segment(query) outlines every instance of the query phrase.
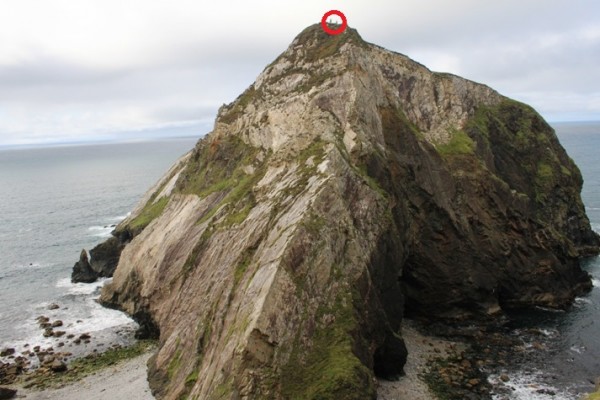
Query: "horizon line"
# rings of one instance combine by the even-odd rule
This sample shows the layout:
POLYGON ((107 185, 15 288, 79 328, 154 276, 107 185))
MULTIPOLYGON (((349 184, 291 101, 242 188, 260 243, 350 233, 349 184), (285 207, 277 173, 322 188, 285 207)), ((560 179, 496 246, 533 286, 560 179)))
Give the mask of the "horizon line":
MULTIPOLYGON (((63 140, 59 139, 51 141, 44 141, 24 143, 0 143, 0 150, 13 149, 42 148, 58 147, 77 146, 107 144, 146 142, 168 140, 178 140, 195 138, 199 140, 210 132, 206 132, 201 134, 191 133, 186 134, 182 133, 174 135, 146 136, 125 137, 121 138, 113 136, 74 140, 66 139, 63 140)), ((578 124, 592 124, 596 123, 600 124, 600 119, 596 120, 563 120, 547 121, 549 125, 558 124, 558 125, 567 124, 577 125, 578 124)), ((151 129, 146 132, 151 132, 151 129)))

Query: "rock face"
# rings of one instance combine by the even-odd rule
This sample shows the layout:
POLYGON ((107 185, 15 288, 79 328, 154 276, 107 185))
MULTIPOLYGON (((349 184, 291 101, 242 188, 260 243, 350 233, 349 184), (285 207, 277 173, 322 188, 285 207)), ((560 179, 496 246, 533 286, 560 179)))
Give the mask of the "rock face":
POLYGON ((11 399, 13 399, 16 395, 17 391, 9 388, 0 387, 0 400, 11 399))
POLYGON ((580 172, 560 145, 552 129, 533 109, 504 97, 488 87, 452 75, 434 73, 406 57, 364 42, 352 28, 337 36, 328 36, 317 25, 304 30, 235 102, 220 109, 213 129, 150 190, 138 207, 114 232, 127 235, 112 282, 103 288, 101 302, 129 313, 142 325, 142 335, 160 337, 159 351, 150 361, 149 384, 159 399, 375 399, 374 375, 390 378, 401 374, 407 353, 399 331, 404 312, 429 319, 492 321, 509 307, 565 307, 579 294, 591 288, 590 277, 579 268, 579 257, 599 252, 599 239, 591 230, 579 195, 582 183, 580 172))
POLYGON ((121 252, 125 246, 131 240, 132 234, 127 230, 119 232, 117 231, 113 232, 113 236, 104 242, 93 248, 90 252, 90 260, 88 260, 86 251, 82 250, 79 261, 74 265, 71 278, 72 282, 91 283, 102 277, 112 277, 119 260, 121 252))
POLYGON ((91 283, 97 280, 97 276, 96 272, 92 269, 88 260, 87 252, 83 249, 80 255, 80 259, 75 264, 72 271, 71 280, 73 283, 78 282, 87 283, 91 283))
POLYGON ((125 246, 147 226, 160 212, 166 203, 154 201, 169 196, 189 154, 186 154, 178 160, 168 172, 148 193, 142 200, 137 208, 133 211, 131 216, 122 221, 111 233, 111 237, 91 250, 89 262, 85 250, 82 251, 79 262, 75 264, 72 273, 72 282, 91 283, 102 277, 112 277, 119 261, 121 253, 125 246), (154 207, 143 207, 157 203, 154 207))

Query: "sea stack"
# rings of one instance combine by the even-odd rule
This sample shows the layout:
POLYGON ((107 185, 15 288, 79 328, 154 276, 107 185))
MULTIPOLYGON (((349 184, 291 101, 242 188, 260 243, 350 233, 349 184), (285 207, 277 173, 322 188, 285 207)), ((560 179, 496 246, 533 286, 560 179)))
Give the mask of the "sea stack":
POLYGON ((558 141, 552 128, 531 107, 507 98, 488 87, 453 75, 433 72, 405 56, 365 42, 353 28, 331 37, 317 25, 306 28, 236 101, 220 109, 213 129, 151 189, 131 216, 116 227, 115 234, 127 237, 112 282, 103 288, 101 302, 126 311, 140 323, 144 334, 159 337, 159 349, 149 362, 149 381, 154 394, 161 399, 376 399, 375 376, 392 378, 401 374, 407 353, 400 332, 404 314, 432 320, 493 322, 512 307, 567 307, 576 296, 592 288, 589 276, 580 268, 579 258, 599 251, 599 239, 591 229, 580 196, 582 176, 558 141))

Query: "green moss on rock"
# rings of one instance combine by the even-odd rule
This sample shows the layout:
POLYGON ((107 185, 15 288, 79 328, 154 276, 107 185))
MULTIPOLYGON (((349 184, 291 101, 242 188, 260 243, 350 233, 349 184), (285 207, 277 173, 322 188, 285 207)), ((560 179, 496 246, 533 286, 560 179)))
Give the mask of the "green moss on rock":
POLYGON ((256 90, 254 85, 252 85, 247 89, 231 104, 224 111, 220 116, 219 121, 223 123, 230 124, 236 120, 243 115, 245 109, 252 101, 261 96, 261 92, 258 90, 256 90))
POLYGON ((553 180, 554 175, 552 166, 547 163, 542 161, 538 164, 537 173, 537 177, 540 183, 540 185, 545 185, 553 180))
POLYGON ((164 209, 168 203, 169 199, 168 197, 163 197, 155 202, 149 201, 144 208, 140 214, 129 223, 129 227, 132 231, 136 232, 140 232, 162 213, 164 209))
POLYGON ((307 61, 312 62, 330 57, 336 55, 340 48, 346 43, 352 43, 360 47, 367 47, 368 45, 362 38, 355 29, 347 28, 342 34, 336 35, 330 35, 323 30, 320 24, 316 24, 307 28, 296 37, 295 41, 298 45, 302 45, 306 53, 302 58, 307 61))
POLYGON ((173 377, 177 372, 181 365, 181 358, 182 354, 181 349, 177 349, 176 353, 175 354, 168 365, 167 372, 169 379, 172 379, 173 377))
POLYGON ((227 217, 221 224, 226 227, 243 222, 256 203, 252 189, 262 178, 266 170, 264 162, 257 161, 257 155, 261 150, 245 143, 239 137, 232 135, 217 138, 209 137, 202 140, 196 147, 188 164, 179 179, 177 185, 177 190, 182 193, 193 194, 204 197, 216 192, 226 192, 219 202, 210 208, 207 213, 200 217, 198 222, 202 223, 213 217, 222 205, 228 204, 227 217), (248 168, 254 170, 249 173, 248 168))
POLYGON ((196 382, 197 381, 199 376, 199 371, 200 373, 198 366, 196 366, 196 367, 186 378, 185 383, 186 387, 193 387, 193 386, 196 382))
POLYGON ((451 138, 449 142, 436 146, 436 148, 440 154, 445 156, 473 154, 474 153, 475 145, 474 141, 463 131, 455 131, 451 134, 451 138))
POLYGON ((298 399, 306 399, 335 400, 339 399, 356 400, 374 399, 376 395, 371 372, 359 359, 353 352, 354 342, 353 334, 357 329, 357 322, 351 300, 346 298, 338 298, 332 308, 320 308, 314 320, 320 322, 325 314, 333 316, 333 322, 328 326, 318 326, 311 343, 307 348, 297 340, 288 363, 284 368, 281 375, 281 386, 283 398, 298 399))
POLYGON ((112 348, 104 352, 90 355, 85 357, 76 359, 71 362, 67 371, 49 376, 45 373, 36 370, 33 374, 24 376, 27 382, 24 387, 40 389, 55 388, 76 382, 103 369, 113 366, 121 362, 140 356, 145 353, 154 349, 157 343, 153 340, 141 340, 130 346, 124 347, 112 348))

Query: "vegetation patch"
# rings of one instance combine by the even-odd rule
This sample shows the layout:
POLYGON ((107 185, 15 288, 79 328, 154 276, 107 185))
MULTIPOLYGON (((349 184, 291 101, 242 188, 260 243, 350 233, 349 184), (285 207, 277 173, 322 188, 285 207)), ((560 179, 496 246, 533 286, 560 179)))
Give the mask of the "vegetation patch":
POLYGON ((246 271, 252 260, 256 250, 257 249, 253 247, 247 249, 243 252, 240 260, 236 266, 234 273, 234 289, 235 289, 243 277, 246 271))
POLYGON ((474 141, 463 131, 455 131, 451 133, 451 138, 449 142, 444 144, 437 145, 436 148, 440 154, 444 156, 474 154, 475 145, 474 141))
POLYGON ((163 197, 155 202, 149 201, 145 206, 139 215, 135 218, 128 224, 130 229, 134 232, 140 232, 162 213, 164 209, 168 203, 169 199, 168 197, 163 197))
POLYGON ((191 252, 185 262, 182 268, 183 274, 186 279, 190 272, 194 269, 198 262, 201 255, 206 247, 208 241, 212 234, 209 230, 208 227, 202 234, 191 252))
POLYGON ((589 394, 588 396, 583 399, 585 400, 600 400, 600 391, 597 391, 597 392, 589 394))
POLYGON ((360 47, 368 47, 368 45, 360 36, 356 30, 347 27, 344 33, 337 35, 330 35, 324 32, 320 24, 307 27, 297 38, 297 43, 304 46, 305 53, 305 59, 310 62, 314 62, 338 54, 339 49, 346 43, 352 43, 360 47))
POLYGON ((265 172, 265 168, 261 168, 259 171, 255 171, 252 175, 246 175, 240 178, 236 185, 235 185, 224 199, 215 209, 219 208, 221 204, 229 203, 230 208, 226 217, 219 227, 229 227, 233 225, 242 223, 256 204, 256 200, 253 191, 254 186, 261 180, 265 172))
POLYGON ((388 198, 389 194, 381 187, 378 181, 369 174, 368 167, 365 163, 357 165, 359 166, 353 168, 365 181, 369 187, 378 193, 384 198, 388 198))
POLYGON ((553 170, 552 168, 549 164, 544 162, 540 162, 538 165, 537 174, 538 179, 542 185, 549 183, 553 180, 553 170))
POLYGON ((261 91, 256 89, 254 83, 240 95, 230 106, 231 108, 220 116, 219 121, 223 123, 230 124, 242 116, 244 111, 249 104, 258 97, 262 95, 261 91))
POLYGON ((198 223, 202 223, 212 218, 222 205, 228 204, 227 215, 221 226, 229 226, 243 222, 256 203, 252 189, 262 178, 266 170, 266 162, 258 163, 257 158, 260 149, 246 144, 238 137, 233 135, 228 135, 221 138, 208 137, 202 140, 195 149, 190 161, 178 180, 178 191, 182 193, 193 194, 204 197, 216 192, 226 192, 219 203, 215 205, 199 219, 198 223), (256 166, 254 173, 249 174, 244 171, 245 166, 256 166))
MULTIPOLYGON (((473 117, 467 121, 463 130, 472 138, 479 140, 478 150, 494 154, 492 167, 500 180, 511 183, 511 189, 524 194, 539 206, 544 204, 553 193, 565 189, 560 187, 561 179, 572 179, 572 162, 563 152, 553 130, 534 109, 527 105, 510 99, 505 99, 496 105, 478 107, 473 117), (512 167, 516 162, 520 165, 519 171, 512 167)), ((537 207, 537 216, 543 218, 548 218, 546 207, 537 207)))
POLYGON ((199 362, 198 362, 193 371, 187 376, 185 381, 186 391, 189 391, 194 385, 197 381, 199 377, 200 368, 199 367, 199 362))
POLYGON ((167 368, 167 372, 169 379, 172 379, 181 365, 181 358, 182 354, 181 349, 177 349, 177 350, 170 362, 167 368))
POLYGON ((537 165, 537 169, 535 177, 535 198, 538 203, 543 203, 547 198, 554 184, 555 180, 554 172, 552 167, 546 160, 540 160, 537 165))
POLYGON ((207 136, 199 142, 177 182, 177 191, 186 194, 195 194, 202 198, 212 193, 229 189, 235 186, 238 180, 245 175, 242 169, 245 165, 252 165, 260 149, 248 145, 235 135, 229 135, 222 137, 207 136))
POLYGON ((80 380, 107 367, 114 366, 123 361, 132 359, 156 348, 156 341, 152 340, 141 340, 131 346, 125 347, 112 348, 102 353, 94 353, 82 358, 77 359, 71 362, 67 371, 48 375, 39 369, 35 370, 28 374, 21 377, 22 382, 24 387, 37 389, 41 390, 49 388, 58 388, 80 380))
POLYGON ((307 217, 303 219, 301 223, 304 228, 307 232, 309 234, 314 237, 318 237, 321 233, 326 224, 326 220, 321 216, 313 212, 311 212, 307 217))
POLYGON ((224 382, 218 385, 215 389, 210 397, 211 400, 217 400, 226 399, 230 398, 232 393, 233 393, 233 382, 231 378, 229 378, 224 382))
POLYGON ((318 310, 315 320, 318 325, 325 314, 334 316, 334 322, 329 326, 317 326, 312 339, 312 343, 308 348, 300 343, 298 337, 292 351, 289 363, 284 367, 281 376, 281 388, 283 397, 293 399, 313 399, 332 400, 336 399, 361 400, 374 397, 375 393, 371 372, 361 362, 353 352, 354 339, 351 334, 356 330, 357 324, 351 300, 347 298, 338 298, 331 308, 322 307, 318 310))
POLYGON ((328 71, 316 73, 312 70, 308 70, 307 73, 310 74, 308 79, 305 82, 295 88, 297 91, 303 93, 309 92, 313 87, 318 87, 325 83, 328 79, 329 80, 333 78, 337 75, 331 71, 328 71))
MULTIPOLYGON (((325 159, 325 147, 327 143, 316 137, 311 144, 302 150, 300 152, 297 158, 298 166, 299 178, 294 184, 287 187, 281 191, 279 202, 283 201, 286 197, 296 197, 306 189, 309 179, 317 174, 317 167, 325 159)), ((277 210, 271 211, 277 213, 277 210)))

